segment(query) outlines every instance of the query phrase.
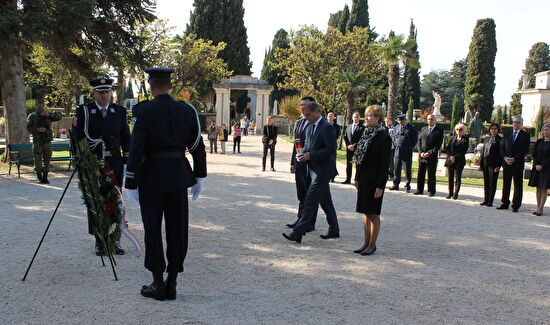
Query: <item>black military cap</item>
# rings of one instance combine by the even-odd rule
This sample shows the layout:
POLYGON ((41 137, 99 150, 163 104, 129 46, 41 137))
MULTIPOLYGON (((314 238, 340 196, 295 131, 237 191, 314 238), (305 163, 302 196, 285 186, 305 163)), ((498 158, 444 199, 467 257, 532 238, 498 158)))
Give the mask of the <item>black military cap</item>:
POLYGON ((112 85, 114 81, 113 79, 105 78, 97 78, 99 79, 92 80, 88 83, 93 87, 93 90, 101 92, 104 92, 112 90, 112 85))
POLYGON ((407 119, 406 114, 403 114, 399 115, 396 117, 398 121, 399 120, 403 120, 407 119))
POLYGON ((171 68, 163 68, 157 67, 155 68, 146 68, 144 71, 149 74, 149 80, 154 79, 170 79, 170 74, 174 72, 175 72, 175 70, 171 68))

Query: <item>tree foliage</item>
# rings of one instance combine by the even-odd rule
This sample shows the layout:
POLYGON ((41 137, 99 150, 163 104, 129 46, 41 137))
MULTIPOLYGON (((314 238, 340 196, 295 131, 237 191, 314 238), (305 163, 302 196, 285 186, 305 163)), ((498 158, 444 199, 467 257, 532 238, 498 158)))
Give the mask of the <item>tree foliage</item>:
POLYGON ((362 73, 364 77, 369 82, 365 84, 365 91, 371 99, 379 102, 383 101, 384 87, 384 68, 376 54, 371 50, 366 41, 369 37, 369 30, 365 28, 358 28, 344 35, 337 29, 329 27, 328 31, 324 33, 315 26, 301 28, 300 30, 291 32, 290 39, 290 49, 279 48, 275 53, 276 62, 272 64, 272 68, 280 70, 285 80, 277 85, 281 88, 298 90, 303 94, 311 95, 318 101, 325 110, 342 114, 343 101, 347 91, 346 87, 342 87, 338 74, 342 72, 357 73, 362 73))
POLYGON ((521 94, 517 93, 512 94, 512 99, 510 105, 509 118, 508 116, 510 122, 514 117, 521 117, 522 113, 521 94))
POLYGON ((344 7, 344 9, 337 12, 333 14, 331 14, 328 22, 328 26, 331 27, 338 29, 343 34, 345 34, 347 30, 347 27, 350 16, 350 12, 349 8, 346 3, 344 7))
POLYGON ((353 31, 353 28, 356 27, 370 28, 369 20, 368 5, 368 0, 352 0, 352 7, 346 29, 349 31, 353 31))
POLYGON ((460 101, 458 95, 455 94, 453 98, 452 107, 452 113, 450 122, 450 126, 451 130, 454 130, 455 126, 459 123, 461 119, 460 116, 460 101))
POLYGON ((276 32, 271 46, 268 50, 265 55, 263 68, 261 72, 261 79, 268 81, 268 83, 275 87, 270 96, 270 104, 272 108, 275 100, 279 101, 284 97, 296 95, 298 92, 295 90, 282 89, 277 85, 285 81, 281 69, 273 69, 272 66, 278 62, 275 57, 275 53, 278 48, 289 49, 290 45, 288 38, 288 33, 283 29, 281 29, 276 32))
MULTIPOLYGON (((416 108, 420 107, 420 78, 418 69, 410 66, 405 63, 403 78, 403 85, 401 89, 401 101, 402 107, 408 107, 410 98, 413 100, 413 106, 416 108)), ((417 34, 417 30, 412 19, 411 20, 410 30, 409 33, 408 40, 416 40, 417 34)), ((414 57, 417 62, 419 62, 419 58, 418 47, 416 43, 410 50, 409 57, 414 57)))
POLYGON ((413 121, 413 111, 415 108, 414 102, 411 96, 409 99, 407 114, 407 118, 409 121, 413 121))
POLYGON ((379 44, 373 44, 371 47, 380 55, 382 60, 387 65, 387 76, 389 84, 388 93, 387 115, 394 117, 396 114, 397 94, 398 90, 399 74, 399 65, 402 61, 409 66, 415 68, 421 68, 417 58, 411 55, 412 49, 416 46, 416 42, 413 38, 404 42, 404 35, 395 35, 392 31, 387 38, 382 39, 379 44))
POLYGON ((250 75, 252 64, 250 61, 250 50, 247 44, 247 30, 244 24, 244 13, 243 0, 195 0, 193 4, 194 10, 191 12, 190 21, 186 29, 186 35, 207 40, 212 40, 215 45, 221 42, 226 43, 226 47, 220 53, 220 57, 224 59, 228 64, 229 70, 233 71, 233 74, 250 75))
POLYGON ((420 107, 432 107, 434 99, 433 96, 432 91, 436 91, 440 93, 442 99, 441 112, 444 116, 451 117, 452 113, 452 103, 451 101, 455 95, 458 97, 459 116, 462 116, 464 103, 463 97, 464 95, 464 86, 466 77, 467 63, 465 59, 463 59, 453 63, 451 70, 436 70, 424 75, 421 84, 421 102, 420 107))
MULTIPOLYGON (((535 74, 540 72, 550 70, 550 60, 549 45, 544 42, 538 42, 533 45, 529 52, 528 58, 526 59, 525 68, 523 71, 523 75, 527 75, 530 77, 529 86, 528 88, 534 88, 536 80, 535 74)), ((518 89, 522 87, 522 78, 520 78, 519 85, 518 89)))
POLYGON ((546 111, 544 107, 541 107, 538 112, 536 116, 535 123, 536 133, 534 133, 538 136, 539 133, 541 132, 544 125, 545 119, 545 111, 546 111))
POLYGON ((493 19, 488 18, 478 20, 471 41, 468 56, 468 66, 464 96, 467 109, 480 112, 480 118, 484 121, 490 120, 493 109, 494 100, 493 96, 495 85, 495 68, 494 63, 497 50, 495 26, 493 19))

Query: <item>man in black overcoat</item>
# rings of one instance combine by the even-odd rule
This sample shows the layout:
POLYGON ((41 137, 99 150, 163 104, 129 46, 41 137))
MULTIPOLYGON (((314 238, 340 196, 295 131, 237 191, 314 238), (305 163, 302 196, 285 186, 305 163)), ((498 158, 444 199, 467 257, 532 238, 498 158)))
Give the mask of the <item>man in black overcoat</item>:
POLYGON ((514 183, 514 191, 512 203, 512 208, 513 212, 518 212, 522 202, 523 188, 523 176, 525 157, 529 149, 530 137, 528 133, 522 129, 523 121, 522 117, 513 117, 513 130, 505 133, 501 141, 500 148, 501 154, 503 158, 503 183, 501 205, 496 209, 508 209, 510 204, 509 196, 510 196, 512 178, 514 183))
POLYGON ((351 184, 353 164, 353 157, 357 144, 361 137, 363 133, 364 127, 360 120, 360 114, 356 111, 352 116, 352 123, 346 128, 344 136, 344 140, 346 145, 346 180, 341 184, 351 184))
POLYGON ((410 190, 410 184, 412 177, 412 160, 413 150, 417 143, 418 137, 418 133, 416 127, 408 122, 406 114, 396 116, 399 123, 395 128, 395 134, 394 163, 394 173, 393 186, 389 190, 398 190, 401 179, 401 173, 402 167, 404 164, 406 181, 405 188, 408 193, 410 190))
POLYGON ((417 146, 419 154, 419 166, 417 184, 417 191, 413 194, 423 194, 426 171, 428 172, 428 190, 429 196, 434 196, 436 192, 436 174, 438 159, 438 153, 441 147, 443 140, 443 130, 436 125, 436 120, 435 115, 431 114, 427 116, 428 126, 424 127, 420 133, 417 146))

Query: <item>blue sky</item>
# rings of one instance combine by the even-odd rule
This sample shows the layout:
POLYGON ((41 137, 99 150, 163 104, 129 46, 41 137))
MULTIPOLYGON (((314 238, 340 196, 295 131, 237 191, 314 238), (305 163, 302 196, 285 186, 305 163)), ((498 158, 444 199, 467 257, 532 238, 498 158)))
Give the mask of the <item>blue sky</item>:
MULTIPOLYGON (((418 43, 422 68, 421 75, 437 69, 450 69, 453 62, 467 56, 469 44, 477 19, 486 18, 494 18, 496 25, 497 43, 495 104, 508 104, 512 94, 517 87, 530 47, 537 42, 550 43, 550 30, 548 26, 550 7, 550 1, 538 0, 503 0, 464 0, 460 1, 434 0, 369 0, 370 25, 380 34, 388 34, 390 30, 407 35, 412 17, 418 30, 418 43)), ((288 30, 297 29, 302 25, 315 25, 322 29, 326 28, 329 15, 343 8, 346 3, 351 7, 351 0, 293 0, 244 0, 245 18, 254 76, 259 77, 263 62, 265 50, 269 47, 276 31, 281 28, 288 30)), ((193 0, 157 0, 157 16, 168 21, 170 25, 175 26, 175 33, 182 33, 189 19, 193 0)))

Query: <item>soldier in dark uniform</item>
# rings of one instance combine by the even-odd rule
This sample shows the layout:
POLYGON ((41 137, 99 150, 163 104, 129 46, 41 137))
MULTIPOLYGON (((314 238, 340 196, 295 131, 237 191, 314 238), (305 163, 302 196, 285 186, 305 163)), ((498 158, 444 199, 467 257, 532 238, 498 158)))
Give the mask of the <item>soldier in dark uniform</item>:
POLYGON ((135 204, 140 204, 145 234, 145 267, 153 273, 153 284, 142 287, 141 292, 143 296, 161 300, 168 299, 173 300, 176 296, 176 280, 178 273, 183 271, 183 264, 187 253, 188 233, 188 198, 187 190, 190 186, 194 201, 200 195, 203 179, 206 175, 206 154, 200 131, 200 125, 197 113, 191 105, 184 102, 175 101, 169 94, 171 86, 170 75, 174 69, 153 68, 144 70, 149 74, 149 81, 154 99, 137 104, 132 111, 135 119, 125 183, 128 197, 135 204), (167 265, 164 256, 161 233, 163 214, 166 228, 167 265), (193 157, 193 169, 185 155, 186 148, 193 157), (165 271, 169 274, 165 283, 162 275, 165 271))
POLYGON ((60 120, 62 115, 58 112, 54 112, 50 113, 44 110, 44 100, 39 100, 36 107, 36 111, 29 115, 27 121, 27 131, 33 135, 33 152, 34 156, 35 170, 39 183, 48 184, 48 175, 52 153, 51 144, 53 137, 51 127, 51 122, 60 120))
MULTIPOLYGON (((116 177, 118 187, 121 188, 123 177, 123 170, 129 155, 129 151, 130 135, 128 126, 126 109, 119 105, 111 103, 113 79, 104 78, 101 78, 90 81, 90 84, 93 88, 93 93, 94 101, 77 107, 73 123, 73 131, 78 141, 86 137, 89 142, 91 151, 106 162, 113 171, 116 177)), ((96 255, 106 256, 106 250, 96 237, 96 255)), ((118 240, 114 254, 122 255, 126 252, 121 248, 118 240)), ((89 233, 93 235, 93 231, 90 212, 88 216, 89 233)))

